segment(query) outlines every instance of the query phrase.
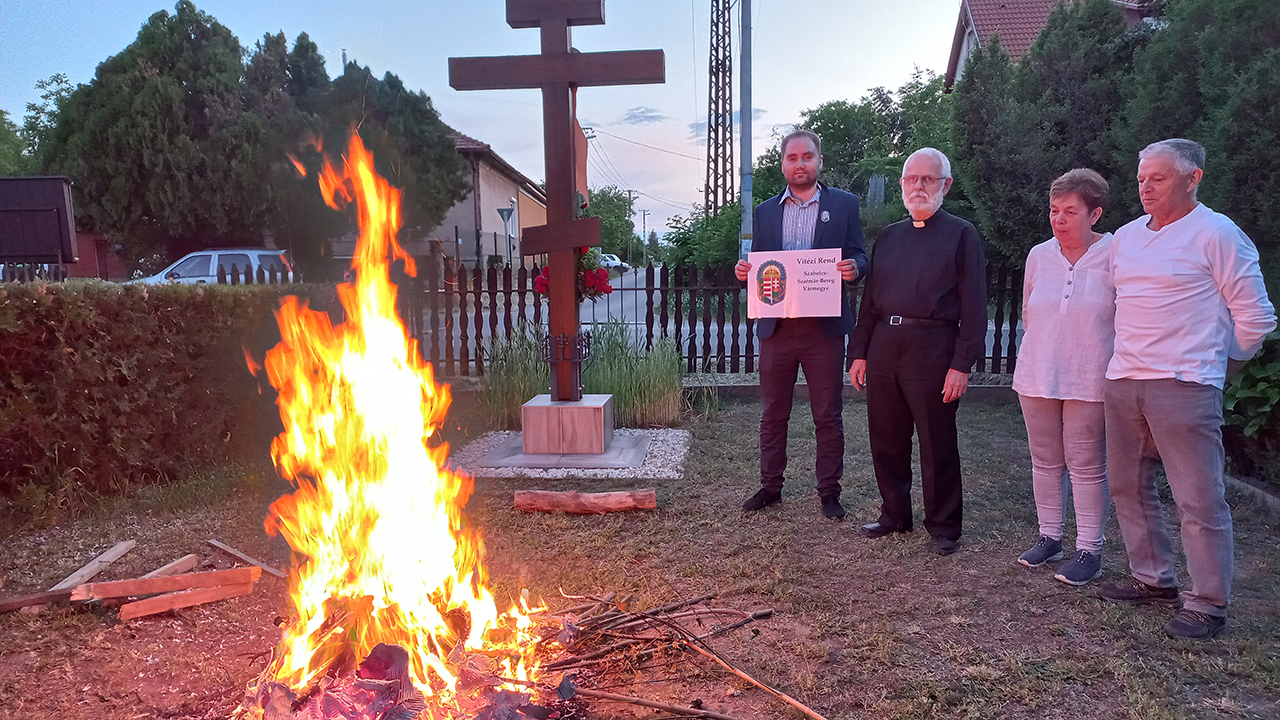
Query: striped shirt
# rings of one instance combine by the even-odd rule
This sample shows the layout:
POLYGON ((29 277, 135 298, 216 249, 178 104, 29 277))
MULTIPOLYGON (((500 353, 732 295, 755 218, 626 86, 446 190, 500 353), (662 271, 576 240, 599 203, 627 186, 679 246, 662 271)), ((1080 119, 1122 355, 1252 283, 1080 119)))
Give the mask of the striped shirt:
POLYGON ((784 250, 807 250, 812 249, 819 212, 819 201, 821 194, 821 186, 815 186, 815 191, 810 200, 803 202, 792 194, 789 186, 780 200, 783 206, 782 229, 782 244, 784 250))

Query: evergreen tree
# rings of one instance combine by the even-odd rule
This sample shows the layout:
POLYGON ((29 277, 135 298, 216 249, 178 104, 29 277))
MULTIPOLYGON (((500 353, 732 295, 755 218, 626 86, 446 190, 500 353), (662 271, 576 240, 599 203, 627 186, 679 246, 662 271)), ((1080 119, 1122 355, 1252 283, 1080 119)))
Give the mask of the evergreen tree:
POLYGON ((1017 95, 1017 71, 997 38, 974 51, 967 62, 965 73, 955 89, 955 153, 953 159, 953 174, 973 206, 978 226, 987 244, 989 259, 1018 266, 1024 261, 1027 251, 1048 236, 1046 192, 1057 168, 1046 161, 1046 142, 1041 130, 1034 104, 1020 100, 1017 95))
POLYGON ((51 170, 73 177, 78 209, 93 227, 119 238, 128 261, 155 255, 160 261, 211 245, 242 245, 260 243, 267 202, 261 190, 269 169, 261 150, 264 127, 261 117, 246 111, 241 104, 242 47, 229 30, 185 0, 180 0, 173 15, 163 10, 152 15, 131 45, 99 65, 93 81, 76 89, 66 100, 48 137, 41 144, 51 170))

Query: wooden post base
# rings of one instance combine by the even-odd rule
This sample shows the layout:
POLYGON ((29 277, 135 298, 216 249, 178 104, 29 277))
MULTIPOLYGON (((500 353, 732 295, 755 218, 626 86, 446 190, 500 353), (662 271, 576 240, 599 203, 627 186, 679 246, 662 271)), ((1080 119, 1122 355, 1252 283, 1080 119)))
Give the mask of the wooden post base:
POLYGON ((580 401, 554 401, 548 393, 535 397, 522 406, 522 428, 523 450, 524 454, 601 454, 607 451, 613 439, 613 404, 611 395, 595 394, 584 395, 580 401))

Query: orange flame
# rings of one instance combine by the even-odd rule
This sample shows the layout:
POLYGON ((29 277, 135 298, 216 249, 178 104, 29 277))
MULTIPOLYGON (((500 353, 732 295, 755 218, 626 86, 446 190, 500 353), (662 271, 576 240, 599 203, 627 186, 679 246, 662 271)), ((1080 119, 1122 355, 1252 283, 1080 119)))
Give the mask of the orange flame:
POLYGON ((355 279, 337 287, 348 320, 334 327, 328 316, 287 297, 277 315, 283 340, 266 355, 265 368, 276 390, 285 430, 273 443, 272 456, 280 472, 297 485, 297 491, 274 502, 265 524, 268 532, 282 534, 298 557, 289 580, 292 614, 267 676, 299 690, 329 671, 358 664, 378 643, 397 644, 409 651, 413 681, 434 704, 446 707, 456 689, 457 663, 469 651, 483 650, 493 673, 529 680, 533 646, 527 607, 499 615, 487 586, 483 542, 477 529, 466 526, 462 510, 472 491, 472 479, 446 470, 447 445, 431 441, 451 402, 447 386, 438 385, 396 312, 397 289, 388 276, 392 261, 400 259, 412 275, 414 262, 395 240, 400 224, 401 193, 375 173, 373 160, 354 131, 342 167, 335 167, 326 156, 319 180, 327 203, 336 208, 356 202, 361 232, 354 259, 355 279))

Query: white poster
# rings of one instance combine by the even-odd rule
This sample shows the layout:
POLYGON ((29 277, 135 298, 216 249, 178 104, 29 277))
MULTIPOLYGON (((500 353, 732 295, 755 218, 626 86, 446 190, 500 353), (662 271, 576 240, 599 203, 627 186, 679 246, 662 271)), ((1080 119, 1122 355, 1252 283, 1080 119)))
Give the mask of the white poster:
POLYGON ((747 282, 748 298, 748 317, 753 318, 833 317, 841 315, 842 280, 836 265, 841 259, 841 249, 762 252, 749 252, 747 260, 752 266, 747 282))

